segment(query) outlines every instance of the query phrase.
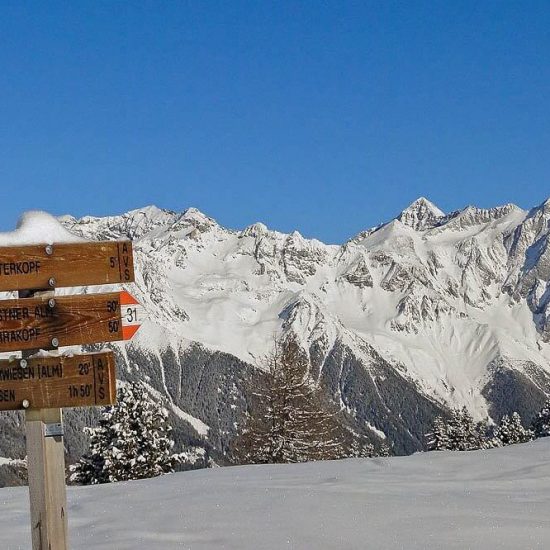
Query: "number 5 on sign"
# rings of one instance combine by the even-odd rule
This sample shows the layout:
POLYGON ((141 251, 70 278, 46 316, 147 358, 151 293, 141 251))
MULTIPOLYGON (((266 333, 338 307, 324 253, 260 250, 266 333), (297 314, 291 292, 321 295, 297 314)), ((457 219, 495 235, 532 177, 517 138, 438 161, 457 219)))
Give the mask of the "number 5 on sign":
POLYGON ((132 295, 125 291, 120 292, 120 302, 122 326, 123 336, 124 340, 128 340, 132 338, 146 318, 146 313, 144 308, 132 295))

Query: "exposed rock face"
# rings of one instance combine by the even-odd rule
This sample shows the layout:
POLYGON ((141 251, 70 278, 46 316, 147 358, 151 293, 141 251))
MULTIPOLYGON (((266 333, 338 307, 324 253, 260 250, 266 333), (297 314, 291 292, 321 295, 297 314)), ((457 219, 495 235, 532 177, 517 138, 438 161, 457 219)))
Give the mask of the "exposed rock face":
POLYGON ((368 267, 367 261, 364 256, 360 256, 355 263, 350 266, 343 276, 344 279, 351 284, 356 286, 361 289, 374 286, 372 276, 368 267))
MULTIPOLYGON (((91 239, 131 238, 134 242, 137 279, 130 289, 149 311, 149 318, 130 344, 116 345, 122 379, 142 379, 149 384, 153 397, 163 400, 171 410, 177 442, 204 446, 216 460, 223 460, 223 454, 240 423, 247 403, 247 379, 277 338, 296 338, 310 359, 312 377, 345 411, 351 428, 376 440, 387 438, 399 454, 420 449, 434 414, 443 413, 450 407, 466 405, 477 418, 519 411, 526 417, 534 412, 550 389, 550 201, 528 212, 511 205, 490 209, 469 208, 446 215, 426 199, 417 200, 392 221, 361 233, 341 246, 327 245, 294 232, 288 235, 272 231, 259 222, 239 232, 226 229, 194 208, 180 214, 151 207, 110 218, 63 218, 64 225, 73 232, 91 239)), ((20 456, 23 451, 16 435, 20 427, 17 415, 3 417, 0 455, 20 456)), ((92 413, 77 411, 68 415, 73 436, 69 443, 71 456, 77 456, 84 444, 78 428, 92 413)))
POLYGON ((409 226, 416 230, 420 230, 435 226, 445 215, 443 212, 427 199, 423 197, 421 197, 411 204, 411 205, 401 212, 397 219, 405 225, 409 226))

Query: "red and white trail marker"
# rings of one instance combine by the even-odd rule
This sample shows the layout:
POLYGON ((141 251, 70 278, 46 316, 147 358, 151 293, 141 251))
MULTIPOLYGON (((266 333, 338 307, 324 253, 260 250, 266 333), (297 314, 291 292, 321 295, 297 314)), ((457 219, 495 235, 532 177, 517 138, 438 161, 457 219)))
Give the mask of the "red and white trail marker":
POLYGON ((120 305, 122 324, 123 340, 130 340, 138 330, 143 322, 147 317, 145 308, 138 302, 136 298, 126 291, 122 291, 120 294, 120 305))

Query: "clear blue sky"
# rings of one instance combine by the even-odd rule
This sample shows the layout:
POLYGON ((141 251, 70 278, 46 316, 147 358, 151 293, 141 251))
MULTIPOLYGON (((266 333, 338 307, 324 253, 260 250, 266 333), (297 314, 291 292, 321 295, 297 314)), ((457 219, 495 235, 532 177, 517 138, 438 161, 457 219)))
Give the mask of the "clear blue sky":
POLYGON ((483 207, 512 202, 530 208, 550 196, 550 2, 470 2, 234 1, 122 1, 0 1, 0 230, 12 229, 21 211, 38 208, 54 213, 108 215, 150 204, 177 210, 194 205, 229 227, 239 228, 259 220, 284 232, 294 229, 329 242, 339 242, 392 216, 421 194, 448 211, 473 203, 483 207))

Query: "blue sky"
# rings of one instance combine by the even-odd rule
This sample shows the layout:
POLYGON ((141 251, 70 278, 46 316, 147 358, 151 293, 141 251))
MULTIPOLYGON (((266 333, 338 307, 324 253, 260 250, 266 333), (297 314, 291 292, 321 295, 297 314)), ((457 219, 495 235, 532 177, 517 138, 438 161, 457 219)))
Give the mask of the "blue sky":
POLYGON ((393 216, 418 196, 426 196, 446 211, 473 204, 485 207, 510 202, 530 208, 550 196, 550 2, 373 2, 367 1, 131 2, 77 1, 73 2, 0 2, 0 230, 12 230, 21 211, 38 208, 57 213, 111 215, 152 203, 178 211, 194 205, 229 227, 239 228, 259 220, 272 227, 336 243, 393 216))

